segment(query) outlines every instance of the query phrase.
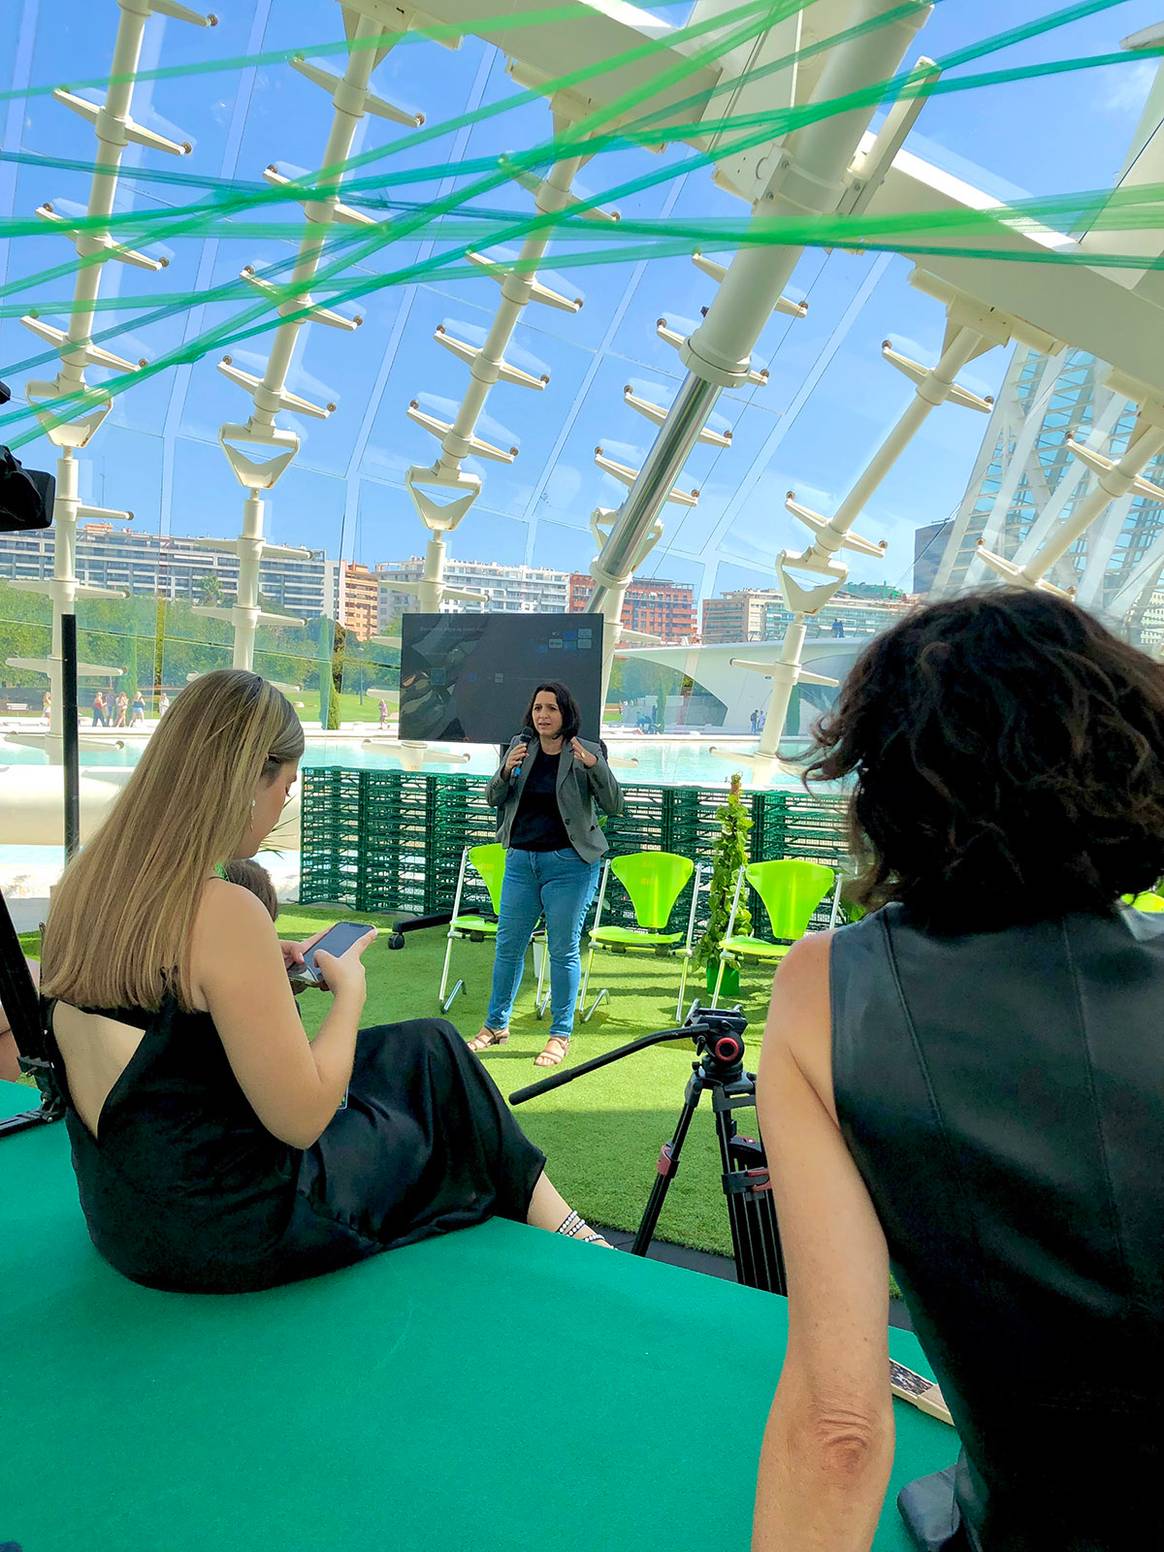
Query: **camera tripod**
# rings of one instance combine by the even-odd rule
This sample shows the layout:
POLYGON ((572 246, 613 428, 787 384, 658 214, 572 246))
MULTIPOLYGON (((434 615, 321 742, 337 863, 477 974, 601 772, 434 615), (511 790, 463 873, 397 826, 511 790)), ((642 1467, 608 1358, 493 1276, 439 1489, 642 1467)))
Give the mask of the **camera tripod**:
POLYGON ((697 1052, 672 1138, 661 1147, 656 1177, 630 1253, 647 1255, 669 1188, 677 1173, 683 1144, 702 1094, 711 1092, 722 1167, 721 1183, 726 1202, 738 1282, 744 1285, 782 1294, 786 1292, 785 1270, 765 1153, 761 1140, 739 1136, 732 1112, 755 1103, 755 1076, 743 1069, 745 1047, 742 1035, 748 1021, 739 1009, 704 1009, 695 1001, 683 1026, 651 1033, 562 1073, 521 1089, 508 1096, 515 1106, 650 1046, 690 1036, 697 1052))

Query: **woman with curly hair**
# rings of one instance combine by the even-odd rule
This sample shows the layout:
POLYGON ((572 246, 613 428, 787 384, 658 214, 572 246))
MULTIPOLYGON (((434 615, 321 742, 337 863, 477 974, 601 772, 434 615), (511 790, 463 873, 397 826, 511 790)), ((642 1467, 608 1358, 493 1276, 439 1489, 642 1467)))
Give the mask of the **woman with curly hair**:
POLYGON ((918 1547, 979 1552, 1095 1552, 1162 1544, 1160 1392, 1164 1348, 1164 921, 1120 902, 1164 874, 1164 665, 1123 643, 1075 605, 1045 593, 998 590, 922 607, 868 645, 820 730, 810 776, 853 780, 851 815, 860 901, 874 910, 854 925, 803 939, 783 960, 774 990, 757 1091, 789 1270, 789 1344, 761 1455, 754 1548, 862 1552, 871 1545, 894 1453, 886 1337, 888 1273, 891 1264, 961 1437, 957 1466, 905 1488, 898 1503, 918 1547))

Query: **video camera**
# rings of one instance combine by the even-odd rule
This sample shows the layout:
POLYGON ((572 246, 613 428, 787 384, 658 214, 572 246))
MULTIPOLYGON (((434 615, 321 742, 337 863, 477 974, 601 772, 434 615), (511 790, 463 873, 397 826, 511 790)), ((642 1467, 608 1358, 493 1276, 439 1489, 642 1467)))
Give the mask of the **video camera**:
MULTIPOLYGON (((44 529, 51 525, 55 494, 55 479, 51 474, 25 469, 6 446, 0 444, 0 532, 15 532, 44 529)), ((7 385, 0 381, 0 406, 11 400, 11 392, 7 385)))

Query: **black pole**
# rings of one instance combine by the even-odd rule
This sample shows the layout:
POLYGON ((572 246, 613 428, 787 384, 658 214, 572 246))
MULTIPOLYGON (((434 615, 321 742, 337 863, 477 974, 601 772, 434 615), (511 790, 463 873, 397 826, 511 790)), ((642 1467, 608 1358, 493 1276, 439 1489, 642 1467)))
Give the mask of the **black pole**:
POLYGON ((79 753, 76 616, 72 613, 64 613, 61 618, 61 664, 62 668, 61 705, 63 728, 64 839, 66 863, 72 859, 79 847, 79 753))

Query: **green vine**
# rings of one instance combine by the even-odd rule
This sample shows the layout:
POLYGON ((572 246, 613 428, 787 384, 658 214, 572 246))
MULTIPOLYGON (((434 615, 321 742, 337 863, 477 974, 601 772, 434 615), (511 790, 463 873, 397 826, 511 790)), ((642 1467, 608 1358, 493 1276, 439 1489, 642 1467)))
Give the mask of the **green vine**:
MULTIPOLYGON (((713 867, 709 890, 709 917, 706 930, 696 946, 695 960, 698 965, 712 964, 718 957, 720 945, 726 935, 738 870, 748 863, 747 835, 752 827, 752 820, 741 797, 742 776, 736 772, 732 775, 727 802, 716 811, 721 830, 713 851, 713 867)), ((751 935, 752 923, 744 893, 741 897, 733 935, 751 935)))

